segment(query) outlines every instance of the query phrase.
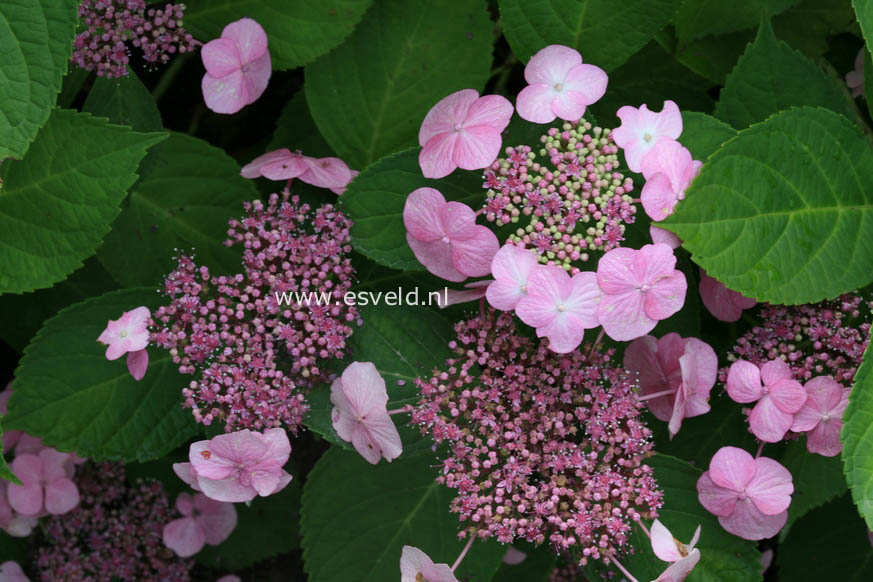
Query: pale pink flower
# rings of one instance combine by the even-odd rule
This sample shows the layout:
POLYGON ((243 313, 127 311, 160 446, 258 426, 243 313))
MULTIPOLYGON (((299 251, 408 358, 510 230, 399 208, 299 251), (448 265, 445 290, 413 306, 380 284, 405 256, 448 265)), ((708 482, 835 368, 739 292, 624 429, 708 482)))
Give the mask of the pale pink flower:
POLYGON ((864 54, 867 48, 862 46, 859 50, 854 61, 854 69, 845 74, 845 80, 846 84, 851 90, 852 97, 858 97, 864 95, 864 54))
POLYGON ((699 290, 703 304, 712 315, 720 321, 729 322, 737 321, 741 318, 743 310, 752 308, 757 304, 757 300, 745 297, 741 293, 729 289, 723 284, 708 275, 701 268, 699 290))
POLYGON ((673 249, 679 248, 681 245, 681 240, 672 232, 650 224, 650 236, 654 244, 664 244, 673 249))
POLYGON ((491 272, 495 281, 489 286, 486 295, 488 301, 492 306, 503 311, 510 311, 515 308, 519 300, 526 296, 528 279, 539 264, 535 253, 528 249, 524 249, 511 244, 506 244, 494 255, 491 265, 491 272))
POLYGON ((4 531, 11 536, 16 537, 26 537, 30 535, 38 523, 40 517, 34 516, 24 516, 15 511, 8 501, 7 482, 0 479, 0 530, 4 531))
POLYGON ((807 432, 807 447, 809 452, 827 456, 834 456, 840 453, 842 446, 840 439, 842 424, 842 416, 848 404, 848 400, 851 389, 846 388, 829 376, 821 376, 809 380, 805 385, 807 399, 803 406, 795 413, 791 430, 795 432, 807 432))
POLYGON ((780 441, 792 426, 794 419, 793 415, 799 411, 806 401, 807 393, 797 381, 793 380, 790 367, 781 359, 776 359, 764 364, 761 368, 745 360, 739 360, 733 363, 729 369, 726 386, 728 394, 735 402, 742 403, 757 402, 749 418, 750 431, 760 440, 772 443, 780 441))
POLYGON ((180 493, 175 502, 176 509, 184 516, 168 523, 163 530, 163 543, 181 557, 189 557, 198 553, 206 545, 219 545, 230 536, 237 523, 237 512, 232 503, 222 502, 213 500, 200 493, 193 496, 187 493, 180 493))
POLYGON ((597 281, 604 295, 598 307, 599 321, 607 335, 616 341, 627 341, 644 335, 653 329, 658 321, 668 318, 679 310, 684 303, 687 285, 684 273, 675 269, 676 259, 671 248, 663 244, 644 245, 638 250, 623 247, 610 250, 600 259, 597 270, 597 281))
POLYGON ((148 325, 151 315, 148 308, 141 306, 125 313, 117 320, 110 320, 106 328, 96 340, 108 346, 105 355, 108 360, 115 360, 127 353, 127 367, 134 379, 141 380, 145 374, 148 364, 148 354, 146 348, 149 342, 149 336, 148 325))
POLYGON ((344 440, 352 443, 356 450, 370 463, 375 464, 383 457, 389 462, 400 455, 402 451, 402 443, 398 432, 387 411, 388 396, 385 383, 375 366, 369 362, 352 362, 332 384, 330 399, 334 407, 331 414, 332 424, 338 435, 344 440))
POLYGON ((282 148, 262 155, 243 167, 240 173, 242 177, 250 179, 262 177, 275 181, 287 181, 296 178, 317 187, 329 189, 336 194, 341 194, 349 183, 359 172, 350 170, 346 164, 338 157, 314 158, 303 155, 300 151, 292 152, 286 148, 282 148))
POLYGON ((616 113, 623 123, 611 133, 616 144, 624 150, 625 158, 629 169, 635 172, 641 172, 641 165, 643 157, 659 142, 665 140, 677 140, 681 134, 683 126, 681 114, 675 102, 666 100, 660 113, 651 112, 644 103, 639 109, 628 106, 622 106, 616 113))
POLYGON ((423 552, 417 548, 410 546, 403 546, 400 563, 401 575, 401 582, 458 582, 458 581, 451 569, 447 564, 436 564, 423 552))
POLYGON ((286 432, 280 428, 266 430, 263 434, 246 429, 232 433, 218 435, 210 440, 199 441, 192 444, 189 450, 190 466, 173 466, 177 474, 196 481, 197 487, 208 497, 217 501, 236 502, 249 501, 259 495, 264 497, 280 492, 293 478, 282 468, 290 456, 291 448, 286 432))
POLYGON ((519 300, 516 306, 516 313, 522 321, 536 329, 538 337, 547 337, 549 341, 549 350, 558 353, 567 353, 573 351, 582 341, 585 329, 590 329, 598 326, 597 309, 601 294, 595 273, 588 271, 579 272, 572 277, 561 267, 540 265, 533 270, 528 279, 527 286, 527 294, 519 300))
POLYGON ((419 134, 419 145, 423 147, 418 158, 423 175, 427 178, 443 178, 459 167, 468 171, 487 167, 497 158, 501 147, 501 133, 508 125, 513 112, 512 104, 502 96, 494 95, 479 97, 478 91, 466 89, 451 94, 441 100, 429 111, 422 123, 419 134))
POLYGON ((705 414, 711 410, 707 400, 717 377, 718 361, 715 352, 707 343, 695 338, 682 338, 676 333, 670 333, 659 339, 649 335, 635 339, 626 349, 624 357, 624 368, 638 373, 642 396, 663 395, 645 398, 646 405, 657 418, 667 422, 671 438, 679 431, 683 419, 705 414))
POLYGON ((654 553, 659 559, 673 563, 654 582, 682 582, 694 568, 700 559, 700 552, 695 547, 700 535, 701 527, 697 526, 691 541, 687 545, 679 542, 661 522, 656 519, 651 528, 651 542, 654 553))
POLYGON ((307 171, 300 175, 299 179, 316 187, 328 189, 337 194, 342 193, 353 178, 354 176, 352 172, 342 159, 335 157, 315 158, 303 157, 308 166, 307 171))
POLYGON ((218 113, 231 114, 256 101, 265 91, 271 75, 271 64, 267 36, 260 24, 249 18, 244 18, 226 25, 220 37, 205 44, 201 50, 201 57, 206 70, 201 86, 206 106, 218 113))
POLYGON ((764 457, 754 458, 744 450, 729 446, 721 448, 713 457, 708 470, 702 474, 697 483, 699 501, 706 509, 718 517, 719 522, 726 531, 748 540, 758 540, 771 537, 780 531, 787 521, 787 511, 794 488, 791 473, 778 462, 764 457))
POLYGON ((29 582, 29 578, 25 574, 17 562, 12 561, 8 561, 0 564, 0 582, 29 582))
POLYGON ((685 191, 702 166, 702 162, 692 159, 690 152, 675 140, 667 139, 659 141, 641 160, 641 170, 646 180, 640 196, 643 207, 649 217, 656 221, 663 220, 672 213, 677 203, 685 198, 685 191))
POLYGON ((436 292, 434 296, 440 308, 442 309, 452 305, 463 303, 476 300, 486 296, 487 289, 494 283, 493 279, 487 279, 467 283, 463 286, 466 288, 462 290, 450 289, 446 288, 443 292, 436 292))
POLYGON ((582 64, 582 58, 579 52, 569 47, 560 45, 550 45, 537 52, 529 61, 525 68, 524 75, 528 85, 518 95, 516 103, 517 111, 523 119, 536 123, 550 123, 557 117, 570 121, 578 120, 584 115, 587 106, 597 102, 605 93, 608 80, 607 74, 601 68, 588 64, 582 64))
POLYGON ((491 271, 491 262, 499 247, 498 239, 491 230, 484 226, 476 224, 476 215, 470 207, 458 202, 447 202, 441 193, 433 188, 424 187, 411 192, 404 205, 403 218, 407 231, 407 242, 418 260, 432 273, 446 280, 459 282, 469 277, 487 276, 491 271))
POLYGON ((700 560, 700 554, 699 550, 695 548, 689 552, 688 556, 680 560, 673 563, 663 572, 656 578, 654 582, 684 582, 689 575, 700 560))
POLYGON ((44 448, 37 454, 17 454, 10 466, 11 471, 20 479, 21 485, 9 483, 7 493, 10 506, 18 513, 25 516, 38 516, 46 512, 53 515, 58 515, 68 512, 79 504, 79 492, 74 482, 70 479, 72 466, 66 462, 70 459, 70 454, 59 452, 52 448, 44 448))

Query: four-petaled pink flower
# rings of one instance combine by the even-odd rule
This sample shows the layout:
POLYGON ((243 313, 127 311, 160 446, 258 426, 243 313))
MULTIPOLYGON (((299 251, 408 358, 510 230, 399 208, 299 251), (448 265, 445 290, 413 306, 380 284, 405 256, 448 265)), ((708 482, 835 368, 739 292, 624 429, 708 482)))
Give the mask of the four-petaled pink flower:
POLYGON ((21 485, 9 483, 7 493, 10 506, 18 513, 24 516, 38 516, 46 513, 54 515, 64 514, 77 506, 79 502, 79 493, 75 483, 70 479, 72 471, 71 454, 61 453, 52 448, 44 448, 37 454, 17 454, 10 466, 11 471, 20 479, 21 485))
POLYGON ((660 420, 669 422, 668 428, 671 438, 679 431, 683 419, 704 414, 710 411, 708 401, 710 391, 716 380, 718 365, 716 353, 707 343, 695 338, 682 338, 676 333, 670 333, 659 339, 649 335, 638 338, 627 347, 624 357, 624 368, 639 373, 641 392, 650 411, 660 420))
POLYGON ((806 403, 795 413, 791 430, 795 432, 807 432, 807 447, 809 452, 827 456, 834 456, 840 453, 842 446, 840 439, 842 424, 842 416, 848 404, 848 400, 851 389, 846 388, 829 376, 821 376, 809 380, 805 385, 807 396, 806 403))
POLYGON ((502 138, 501 133, 508 125, 513 112, 512 104, 502 96, 494 95, 479 97, 478 91, 466 89, 451 94, 441 100, 429 111, 422 123, 419 134, 419 145, 423 146, 418 159, 423 175, 427 178, 441 178, 450 174, 458 167, 467 170, 486 168, 495 160, 500 152, 502 138))
POLYGON ((242 177, 250 179, 261 177, 276 181, 284 181, 296 178, 317 187, 329 189, 336 194, 342 194, 348 184, 358 173, 349 169, 343 160, 335 157, 317 158, 305 156, 300 151, 292 152, 286 148, 282 148, 262 155, 243 167, 240 173, 242 177))
POLYGON ((334 407, 331 414, 333 426, 340 438, 351 443, 363 458, 375 465, 382 456, 389 462, 400 455, 402 451, 402 443, 398 432, 387 411, 388 396, 385 383, 375 366, 369 362, 352 362, 332 384, 330 399, 334 407))
POLYGON ((528 278, 538 265, 538 261, 534 252, 528 249, 524 249, 507 243, 494 255, 491 265, 491 272, 495 281, 487 288, 486 295, 488 302, 494 307, 503 311, 510 311, 514 309, 519 301, 527 295, 528 278))
POLYGON ((596 102, 605 94, 608 80, 607 74, 601 68, 588 64, 582 64, 582 58, 579 52, 569 47, 560 45, 551 45, 542 49, 533 56, 525 67, 524 75, 528 85, 518 95, 516 103, 517 111, 523 119, 536 123, 550 123, 557 117, 570 121, 578 120, 584 115, 587 106, 596 102))
POLYGON ((699 290, 703 304, 716 319, 726 322, 734 322, 739 320, 742 315, 742 311, 754 307, 757 303, 756 299, 744 297, 741 293, 727 288, 724 284, 709 276, 701 268, 699 290))
POLYGON ((790 367, 781 359, 776 359, 764 364, 761 368, 745 360, 739 360, 733 363, 729 370, 726 386, 728 394, 735 402, 742 403, 757 402, 749 418, 750 431, 760 440, 772 443, 780 441, 792 426, 794 419, 793 415, 803 407, 807 398, 807 393, 798 381, 793 380, 790 367))
POLYGON ((624 150, 625 158, 629 169, 635 172, 641 172, 641 164, 644 157, 656 144, 664 140, 677 140, 681 134, 683 125, 681 114, 675 102, 666 100, 660 113, 651 112, 644 103, 639 109, 628 106, 622 106, 616 113, 623 123, 611 133, 616 144, 624 150))
POLYGON ((684 544, 678 541, 662 523, 656 519, 651 528, 651 542, 654 553, 658 558, 671 564, 654 582, 683 582, 700 560, 700 552, 695 546, 699 538, 701 527, 697 527, 689 544, 684 544))
POLYGON ((168 523, 163 530, 163 543, 181 557, 189 557, 198 553, 205 544, 218 545, 228 538, 237 524, 237 512, 232 503, 222 502, 213 500, 200 493, 193 496, 187 493, 179 493, 174 506, 184 516, 168 523))
POLYGON ((117 320, 110 320, 106 328, 96 340, 108 346, 105 355, 108 360, 113 360, 117 359, 126 353, 128 354, 126 362, 129 371, 136 381, 140 380, 144 377, 148 364, 148 353, 146 349, 149 342, 149 336, 148 325, 151 315, 148 308, 141 306, 125 313, 117 320))
POLYGON ((676 204, 684 198, 686 190, 691 181, 699 172, 702 162, 693 159, 689 151, 675 140, 666 139, 659 142, 641 159, 641 170, 646 181, 640 195, 643 207, 649 217, 656 221, 663 220, 672 213, 676 204))
POLYGON ((260 24, 249 18, 244 18, 226 25, 220 37, 205 44, 201 50, 201 57, 206 70, 201 86, 206 106, 218 113, 231 114, 256 101, 265 91, 271 75, 271 60, 267 45, 267 36, 260 24))
POLYGON ((476 224, 476 215, 469 206, 458 202, 447 202, 441 193, 433 188, 424 187, 411 192, 404 205, 403 218, 407 231, 407 241, 419 261, 432 273, 446 280, 459 282, 469 277, 490 275, 492 259, 499 248, 498 239, 491 230, 484 226, 476 224))
POLYGON ((451 569, 447 564, 436 564, 423 552, 417 548, 410 546, 403 546, 400 563, 401 575, 401 582, 458 582, 458 581, 451 569))
POLYGON ((13 561, 6 561, 0 565, 0 582, 29 582, 29 578, 26 576, 18 563, 13 561))
POLYGON ((787 511, 794 488, 791 473, 778 462, 764 457, 754 458, 744 450, 729 446, 721 448, 713 457, 708 470, 702 474, 697 483, 698 499, 706 509, 718 517, 719 522, 726 531, 748 540, 758 540, 771 537, 780 531, 787 521, 787 511))
POLYGON ((280 428, 266 430, 263 434, 245 429, 237 432, 219 435, 211 439, 193 443, 189 450, 189 463, 178 463, 173 466, 175 472, 187 483, 215 501, 240 502, 250 501, 258 495, 265 497, 280 492, 293 478, 282 468, 290 456, 291 448, 286 432, 280 428))
POLYGON ((597 270, 597 281, 604 295, 598 307, 599 321, 607 335, 617 341, 631 340, 646 334, 654 328, 657 322, 671 316, 681 308, 684 302, 687 284, 684 274, 675 268, 676 259, 671 248, 665 244, 644 245, 640 250, 625 248, 617 248, 609 251, 600 259, 597 270))
POLYGON ((568 353, 575 349, 582 341, 585 329, 590 329, 598 326, 597 308, 601 294, 597 282, 597 277, 593 272, 587 271, 580 272, 571 277, 562 267, 541 265, 535 268, 528 279, 526 296, 520 299, 516 306, 516 313, 522 321, 536 328, 538 337, 547 337, 549 341, 549 350, 558 353, 568 353))

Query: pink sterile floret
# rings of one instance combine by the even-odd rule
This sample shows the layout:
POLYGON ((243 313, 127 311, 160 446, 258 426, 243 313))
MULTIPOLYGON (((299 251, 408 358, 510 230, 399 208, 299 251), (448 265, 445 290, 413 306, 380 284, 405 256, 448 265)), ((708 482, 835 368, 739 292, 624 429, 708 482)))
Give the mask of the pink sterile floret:
POLYGON ((417 548, 410 546, 403 546, 400 563, 401 575, 401 582, 420 582, 423 580, 427 582, 459 582, 448 565, 444 564, 435 564, 424 552, 417 548))
POLYGON ((746 403, 757 402, 749 418, 750 431, 763 442, 779 442, 792 426, 795 414, 806 402, 807 394, 799 382, 793 380, 790 367, 782 359, 776 359, 766 363, 759 369, 756 365, 744 360, 739 360, 733 363, 728 373, 726 386, 729 396, 738 403, 746 403))
POLYGON ((608 252, 600 259, 597 270, 597 281, 604 295, 598 307, 599 321, 607 335, 616 341, 625 341, 637 338, 650 332, 659 320, 663 320, 680 310, 684 302, 687 284, 684 274, 675 268, 676 259, 671 248, 664 244, 644 245, 640 250, 625 248, 617 248, 608 252))
POLYGON ((232 503, 222 502, 213 500, 200 493, 193 495, 182 493, 177 496, 175 507, 184 517, 169 522, 163 529, 163 538, 165 545, 174 551, 179 557, 190 557, 199 552, 205 544, 218 545, 230 536, 237 523, 237 513, 232 503))
POLYGON ((718 368, 718 359, 712 347, 697 338, 682 338, 676 333, 670 333, 659 339, 649 335, 636 339, 627 347, 624 357, 624 367, 639 374, 642 396, 660 393, 664 395, 644 399, 647 406, 658 419, 669 422, 669 430, 671 438, 679 431, 683 419, 704 414, 711 410, 708 401, 710 391, 716 380, 718 368))
POLYGON ((419 134, 419 145, 423 146, 418 159, 423 175, 428 178, 442 178, 453 172, 458 167, 469 170, 485 168, 497 158, 501 147, 501 133, 508 125, 513 112, 512 104, 502 96, 496 95, 480 96, 474 89, 466 89, 451 94, 440 101, 430 110, 422 123, 419 134))
POLYGON ((582 117, 587 107, 600 99, 605 93, 608 80, 607 74, 601 68, 588 64, 582 64, 582 58, 578 51, 566 46, 558 45, 551 45, 542 49, 533 56, 525 67, 524 76, 529 85, 519 93, 516 104, 519 115, 526 120, 537 123, 550 123, 557 117, 565 120, 576 121, 582 117))
POLYGON ((718 517, 720 523, 725 530, 744 539, 757 540, 771 537, 780 531, 787 521, 787 511, 794 488, 791 473, 778 462, 764 457, 754 458, 744 450, 729 446, 721 448, 713 457, 708 470, 702 474, 697 483, 699 501, 709 511, 718 517))
POLYGON ((685 197, 685 191, 702 166, 702 162, 692 159, 690 152, 675 140, 667 139, 659 141, 642 159, 641 169, 646 181, 640 196, 643 207, 649 217, 656 221, 663 220, 672 213, 676 204, 685 197))
POLYGON ((701 268, 699 290, 702 301, 707 309, 716 319, 726 322, 735 322, 741 318, 743 310, 753 308, 757 303, 757 299, 748 298, 736 291, 727 288, 724 284, 709 276, 701 268))
POLYGON ((497 237, 487 227, 476 224, 476 215, 470 207, 458 202, 447 202, 441 193, 433 188, 424 187, 411 192, 404 205, 403 218, 407 231, 407 241, 419 261, 432 273, 446 280, 458 282, 470 277, 490 275, 492 259, 499 248, 497 237))
POLYGON ((108 346, 105 353, 107 360, 115 360, 127 353, 126 363, 129 371, 136 381, 140 381, 144 376, 148 365, 149 357, 146 348, 149 343, 149 326, 151 314, 148 308, 141 306, 125 313, 117 320, 110 320, 105 329, 96 340, 108 346))
POLYGON ((240 172, 242 177, 253 179, 261 176, 274 181, 284 181, 298 178, 302 181, 317 187, 329 189, 335 193, 342 194, 349 182, 359 173, 350 169, 340 158, 333 157, 317 158, 303 155, 300 151, 292 152, 286 148, 282 148, 262 155, 243 167, 240 172))
POLYGON ((61 453, 52 448, 44 448, 37 454, 17 454, 9 467, 21 482, 21 486, 13 483, 8 484, 8 500, 11 507, 20 514, 26 516, 39 516, 45 512, 55 515, 66 513, 76 507, 79 502, 79 493, 75 484, 70 478, 72 474, 72 464, 67 462, 71 459, 70 453, 61 453))
POLYGON ((4 531, 11 536, 16 537, 24 537, 29 536, 38 523, 39 517, 22 515, 15 511, 9 503, 7 490, 9 485, 6 481, 0 480, 0 530, 4 531))
POLYGON ((653 225, 650 225, 649 229, 650 235, 654 244, 665 244, 672 249, 675 249, 681 246, 681 241, 678 236, 671 232, 653 225))
POLYGON ((201 87, 207 107, 218 113, 232 114, 255 101, 262 95, 268 84, 272 71, 267 36, 260 24, 249 18, 244 18, 226 25, 220 37, 205 44, 201 50, 201 56, 206 72, 202 80, 201 87))
POLYGON ((486 295, 488 301, 493 307, 505 311, 510 311, 514 309, 519 301, 526 296, 528 279, 539 263, 535 252, 510 244, 506 244, 494 255, 491 265, 491 272, 495 281, 487 288, 486 295))
POLYGON ((791 430, 795 432, 807 432, 807 447, 810 452, 820 454, 824 456, 834 456, 840 453, 842 446, 840 439, 840 434, 842 426, 842 416, 848 404, 850 388, 846 388, 829 376, 819 376, 808 381, 805 386, 808 397, 804 405, 795 414, 791 430))
POLYGON ((635 172, 641 172, 641 165, 643 157, 659 142, 665 140, 677 140, 681 134, 683 125, 679 109, 675 102, 666 100, 660 113, 651 112, 644 103, 639 109, 628 106, 624 106, 619 109, 616 114, 622 121, 621 126, 613 130, 612 135, 616 144, 623 149, 628 167, 635 172))
POLYGON ((598 326, 597 309, 601 294, 597 284, 597 276, 591 271, 580 272, 572 277, 562 268, 551 265, 539 265, 531 274, 527 283, 527 294, 519 300, 516 306, 516 313, 524 322, 536 328, 538 337, 547 337, 549 341, 549 349, 557 353, 568 353, 577 348, 582 341, 585 329, 590 329, 598 326))
POLYGON ((387 411, 388 396, 385 383, 375 366, 369 362, 352 362, 332 384, 330 399, 334 407, 331 414, 332 424, 340 438, 352 443, 357 451, 370 463, 376 464, 382 456, 389 462, 400 455, 402 451, 402 443, 398 432, 387 411))
POLYGON ((697 527, 690 543, 686 545, 678 541, 662 523, 656 519, 651 528, 651 542, 654 553, 659 559, 672 563, 654 582, 683 582, 700 560, 700 551, 695 548, 702 527, 697 527))
POLYGON ((0 582, 29 582, 29 578, 26 576, 18 563, 13 561, 6 561, 0 565, 0 582))
POLYGON ((851 89, 851 93, 853 97, 858 97, 864 95, 864 55, 866 48, 862 46, 859 50, 855 58, 854 63, 853 70, 846 73, 845 78, 846 85, 851 89))

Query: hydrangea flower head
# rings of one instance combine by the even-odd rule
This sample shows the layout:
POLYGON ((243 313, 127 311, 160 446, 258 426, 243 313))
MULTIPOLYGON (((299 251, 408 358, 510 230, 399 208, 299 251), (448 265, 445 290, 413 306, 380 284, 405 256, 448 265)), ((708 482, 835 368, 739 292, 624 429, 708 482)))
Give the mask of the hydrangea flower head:
POLYGON ((56 515, 67 513, 79 504, 79 493, 74 482, 70 478, 72 474, 72 464, 68 462, 71 456, 67 453, 61 453, 52 448, 44 448, 37 454, 17 454, 9 467, 21 482, 21 486, 10 482, 7 487, 7 493, 10 506, 18 513, 25 516, 39 516, 45 513, 56 515))
POLYGON ((163 543, 181 557, 189 557, 198 553, 205 544, 218 545, 228 538, 236 526, 237 514, 233 504, 213 500, 200 493, 193 496, 187 493, 179 493, 175 505, 182 517, 169 522, 163 529, 163 543))
POLYGON ((709 276, 701 268, 699 290, 703 304, 716 319, 726 322, 734 322, 740 319, 744 310, 754 307, 758 302, 754 299, 745 297, 740 293, 727 288, 724 284, 709 276))
POLYGON ((479 96, 478 92, 472 89, 465 89, 451 94, 441 100, 428 112, 421 126, 418 138, 422 149, 419 156, 419 163, 424 177, 437 179, 447 176, 459 167, 466 170, 472 170, 484 168, 491 164, 499 154, 502 140, 501 133, 508 125, 513 112, 512 104, 502 96, 496 95, 479 96))
POLYGON ((528 280, 538 264, 538 260, 533 252, 510 243, 503 246, 492 258, 491 270, 494 280, 487 288, 486 295, 488 302, 494 307, 503 311, 510 311, 514 309, 519 301, 526 296, 528 280))
POLYGON ((527 63, 524 73, 528 85, 518 95, 516 105, 519 114, 523 119, 536 123, 550 123, 557 117, 570 121, 578 121, 584 114, 587 106, 593 104, 603 96, 606 90, 608 78, 603 70, 593 65, 582 63, 582 58, 577 50, 561 45, 550 45, 537 52, 527 63))
POLYGON ((404 545, 402 551, 400 563, 401 575, 401 582, 459 582, 449 566, 445 564, 435 564, 424 552, 417 548, 404 545))
POLYGON ((334 407, 331 414, 332 424, 340 438, 352 443, 357 451, 370 463, 375 464, 383 457, 389 462, 400 455, 402 451, 402 443, 398 432, 387 411, 388 396, 385 383, 375 366, 369 362, 352 362, 332 384, 330 399, 334 407))
POLYGON ((254 102, 262 95, 268 84, 272 71, 267 36, 260 24, 249 18, 243 18, 225 26, 220 37, 205 44, 201 50, 201 56, 206 72, 202 80, 201 87, 207 107, 218 113, 231 114, 254 102))
POLYGON ((842 424, 842 416, 848 404, 848 400, 851 389, 844 387, 833 379, 827 376, 820 376, 810 380, 804 385, 808 396, 804 405, 796 412, 791 428, 792 432, 807 432, 807 447, 810 452, 826 456, 834 456, 840 453, 842 446, 840 439, 842 424))
POLYGON ((621 107, 616 114, 622 121, 621 126, 612 131, 612 135, 616 144, 623 149, 628 167, 635 172, 642 172, 642 161, 646 154, 660 142, 666 140, 677 140, 681 134, 683 125, 680 110, 674 101, 666 100, 660 113, 651 112, 644 103, 638 108, 627 106, 621 107))
POLYGON ((641 159, 641 170, 646 180, 640 196, 643 207, 649 217, 656 221, 663 220, 672 213, 676 204, 685 197, 685 191, 702 166, 702 162, 692 159, 690 152, 675 140, 666 139, 659 142, 641 159))
POLYGON ((804 405, 807 399, 807 393, 797 381, 792 379, 790 367, 781 359, 775 359, 759 367, 747 361, 739 360, 733 363, 728 373, 726 385, 728 394, 735 402, 742 403, 757 402, 749 418, 750 431, 760 440, 771 443, 780 441, 791 428, 794 420, 794 416, 804 405))

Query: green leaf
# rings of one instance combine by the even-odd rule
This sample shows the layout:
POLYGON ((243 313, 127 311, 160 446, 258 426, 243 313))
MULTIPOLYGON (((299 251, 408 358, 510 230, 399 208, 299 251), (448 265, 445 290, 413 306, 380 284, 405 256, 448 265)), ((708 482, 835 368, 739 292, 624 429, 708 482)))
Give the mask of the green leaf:
POLYGON ((778 559, 779 579, 794 582, 818 582, 824 580, 832 580, 842 582, 864 582, 873 579, 873 549, 863 522, 857 516, 848 495, 813 511, 797 522, 784 542, 779 546, 778 559))
POLYGON ((873 0, 852 0, 852 5, 858 22, 861 28, 862 33, 869 52, 873 47, 873 0))
POLYGON ((682 145, 688 149, 696 160, 705 160, 721 146, 737 134, 737 130, 725 123, 707 114, 691 111, 682 111, 683 129, 680 139, 682 145))
POLYGON ((697 264, 728 287, 763 302, 790 304, 814 302, 865 286, 873 280, 873 248, 867 244, 873 234, 873 193, 868 188, 873 179, 873 152, 861 131, 845 118, 830 111, 805 107, 782 112, 741 132, 711 156, 689 188, 686 198, 673 214, 659 225, 676 233, 697 264))
MULTIPOLYGON (((873 96, 873 75, 864 75, 864 96, 869 95, 873 96)), ((868 49, 864 54, 864 70, 868 71, 873 70, 873 56, 868 49)), ((873 98, 867 99, 865 98, 868 110, 873 117, 873 98)))
POLYGON ((673 21, 678 39, 684 43, 696 38, 733 32, 752 27, 761 21, 762 16, 772 16, 780 13, 794 5, 798 4, 801 0, 745 0, 741 2, 714 2, 710 0, 684 0, 673 21))
POLYGON ((0 292, 19 293, 49 286, 65 278, 94 253, 118 212, 126 190, 136 179, 137 166, 149 147, 164 139, 164 134, 142 134, 121 126, 110 125, 103 120, 68 110, 55 110, 48 122, 40 131, 25 160, 2 166, 3 187, 0 193, 0 227, 5 243, 0 251, 0 292))
POLYGON ((160 113, 150 93, 135 74, 131 70, 127 76, 115 79, 100 77, 96 79, 81 109, 96 116, 107 117, 113 123, 130 126, 135 130, 144 132, 155 131, 161 131, 163 126, 160 113))
POLYGON ((872 349, 868 346, 861 365, 856 374, 853 387, 849 397, 849 404, 843 415, 843 426, 841 434, 843 466, 848 486, 855 504, 862 517, 866 520, 868 529, 873 530, 873 429, 873 365, 872 349))
POLYGON ((238 249, 224 246, 228 219, 244 214, 243 202, 260 198, 252 181, 241 177, 239 165, 221 150, 200 139, 173 132, 166 142, 151 151, 142 163, 140 180, 133 188, 98 255, 99 259, 114 277, 125 286, 147 285, 158 286, 164 275, 173 268, 175 249, 197 252, 198 264, 204 264, 220 273, 234 273, 240 270, 241 255, 238 249), (131 249, 136 249, 136 268, 131 267, 131 249))
POLYGON ((8 157, 22 158, 38 131, 47 121, 61 87, 63 77, 72 54, 72 45, 77 19, 77 3, 66 0, 4 0, 0 6, 0 76, 4 80, 0 84, 0 161, 8 157))
POLYGON ((337 155, 321 135, 311 115, 305 99, 305 91, 299 90, 285 105, 278 119, 269 145, 265 151, 287 148, 293 151, 299 150, 306 155, 314 157, 331 157, 337 155))
MULTIPOLYGON (((448 509, 454 491, 436 483, 433 457, 423 456, 370 465, 355 453, 334 447, 321 457, 304 484, 301 525, 305 566, 310 582, 379 582, 398 579, 401 548, 406 545, 418 547, 437 563, 452 564, 465 544, 457 539, 459 521, 448 509)), ((496 571, 506 548, 498 543, 475 541, 457 571, 458 579, 474 582, 489 582, 496 571)))
POLYGON ((11 560, 16 561, 20 564, 27 564, 31 557, 31 538, 14 537, 5 533, 4 531, 0 531, 0 555, 4 560, 11 560))
POLYGON ((494 578, 495 581, 504 582, 547 582, 551 581, 551 575, 557 564, 557 554, 547 543, 538 547, 515 541, 512 545, 526 554, 524 561, 517 565, 502 564, 494 578))
POLYGON ((307 67, 305 90, 313 118, 334 150, 352 167, 362 168, 385 155, 416 144, 421 122, 432 106, 450 93, 467 88, 482 89, 488 79, 492 58, 492 23, 482 0, 459 3, 453 0, 437 0, 421 3, 404 0, 377 0, 350 38, 339 47, 307 67), (338 89, 342 87, 355 87, 352 91, 338 89))
POLYGON ((418 162, 419 148, 415 147, 383 158, 366 168, 350 185, 339 201, 342 208, 354 223, 351 233, 353 247, 362 254, 382 265, 397 269, 410 270, 424 270, 407 244, 402 214, 407 196, 415 189, 426 186, 438 189, 447 199, 463 202, 473 207, 485 200, 480 171, 468 172, 457 170, 442 180, 430 180, 423 177, 418 162))
POLYGON ((339 45, 355 28, 373 0, 187 0, 184 25, 195 37, 204 42, 217 38, 227 24, 245 17, 255 19, 266 31, 274 71, 288 69, 305 65, 339 45))
POLYGON ((754 42, 747 49, 727 79, 716 107, 715 116, 740 129, 761 121, 778 111, 797 106, 819 106, 829 108, 851 119, 857 118, 857 111, 850 99, 843 83, 837 80, 834 75, 826 73, 803 55, 775 37, 770 23, 764 20, 754 42))
POLYGON ((662 33, 658 38, 662 45, 673 53, 676 59, 691 70, 718 85, 723 85, 726 78, 735 65, 747 46, 756 37, 753 29, 739 31, 713 36, 707 36, 680 43, 670 36, 673 45, 666 45, 664 39, 668 33, 662 33))
POLYGON ((777 37, 812 58, 818 58, 829 51, 829 36, 851 30, 856 21, 850 0, 804 0, 799 4, 787 10, 773 19, 773 27, 777 37))
POLYGON ((824 504, 848 491, 839 456, 829 457, 811 453, 806 448, 805 439, 791 441, 779 462, 792 473, 794 491, 789 509, 788 527, 811 510, 824 504))
MULTIPOLYGON (((0 478, 17 484, 21 484, 17 477, 13 474, 9 468, 3 455, 2 447, 0 447, 0 478)), ((0 426, 0 442, 2 442, 2 437, 3 433, 2 426, 0 426)), ((4 417, 0 416, 0 417, 1 420, 4 417)))
POLYGON ((617 68, 648 43, 660 29, 667 25, 682 0, 624 0, 619 7, 611 0, 497 0, 505 35, 517 57, 525 62, 540 49, 552 44, 560 44, 576 48, 582 54, 584 61, 610 71, 617 68))
POLYGON ((7 428, 21 430, 41 438, 46 445, 96 460, 145 461, 163 456, 185 442, 198 431, 191 414, 181 406, 181 390, 189 381, 178 374, 168 352, 154 348, 148 351, 151 359, 145 378, 138 382, 131 377, 123 359, 108 362, 105 358, 105 347, 95 341, 109 320, 118 318, 123 312, 141 305, 153 308, 161 301, 154 289, 140 288, 113 292, 75 304, 48 320, 27 349, 15 373, 8 414, 3 420, 7 428))

